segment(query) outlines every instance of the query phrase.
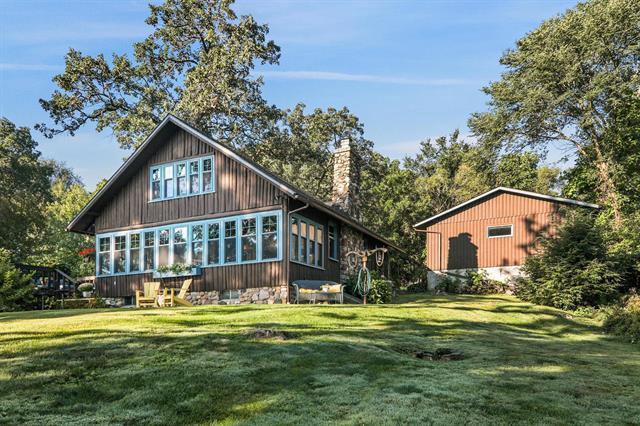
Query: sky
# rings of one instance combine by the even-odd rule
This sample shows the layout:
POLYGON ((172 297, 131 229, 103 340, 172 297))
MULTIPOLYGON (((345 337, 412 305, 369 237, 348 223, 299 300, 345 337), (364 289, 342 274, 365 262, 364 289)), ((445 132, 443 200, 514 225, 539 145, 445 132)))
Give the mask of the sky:
MULTIPOLYGON (((575 5, 575 1, 553 0, 425 0, 421 1, 381 0, 328 1, 238 0, 234 8, 239 15, 250 14, 270 27, 269 37, 282 48, 280 64, 256 69, 265 77, 264 96, 269 102, 282 107, 291 107, 302 101, 308 109, 346 106, 365 123, 365 137, 374 141, 377 150, 393 159, 416 153, 421 140, 449 134, 456 129, 468 136, 466 124, 471 113, 486 110, 487 97, 481 91, 482 87, 498 79, 503 70, 499 63, 500 56, 520 38, 544 21, 575 5)), ((32 127, 37 123, 50 121, 37 100, 49 97, 55 88, 52 77, 64 70, 64 56, 70 47, 91 55, 131 52, 133 43, 142 40, 150 31, 144 20, 148 14, 147 1, 120 0, 100 1, 96 0, 72 1, 0 0, 0 114, 20 126, 32 127)), ((74 136, 62 135, 49 139, 32 130, 43 156, 64 162, 76 172, 91 190, 101 178, 110 177, 130 152, 120 149, 108 129, 99 133, 89 124, 74 136)), ((562 152, 552 150, 548 162, 558 165, 562 152)))

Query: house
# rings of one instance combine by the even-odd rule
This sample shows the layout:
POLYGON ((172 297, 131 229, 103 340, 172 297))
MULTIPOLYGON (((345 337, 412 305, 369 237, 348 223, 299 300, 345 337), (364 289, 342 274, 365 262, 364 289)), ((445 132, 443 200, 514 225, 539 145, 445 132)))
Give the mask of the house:
POLYGON ((527 256, 535 251, 539 236, 554 234, 554 226, 561 217, 561 207, 568 206, 596 209, 600 207, 589 203, 503 187, 499 187, 494 189, 420 222, 414 225, 414 230, 425 233, 426 241, 426 265, 429 270, 428 275, 429 287, 433 288, 441 278, 447 275, 464 278, 467 271, 485 271, 488 277, 496 280, 505 281, 520 274, 520 268, 527 256))
MULTIPOLYGON (((262 303, 279 303, 288 301, 290 284, 297 279, 319 279, 341 282, 352 272, 346 259, 346 253, 356 249, 382 247, 397 249, 393 244, 364 226, 357 220, 359 175, 358 162, 349 140, 342 141, 334 156, 333 204, 330 205, 294 187, 228 147, 217 142, 176 117, 168 115, 71 222, 66 230, 96 236, 96 292, 112 303, 121 303, 143 287, 143 282, 162 280, 165 287, 178 287, 186 274, 195 278, 188 299, 197 304, 253 302, 262 303), (166 271, 173 265, 182 265, 182 270, 166 271)), ((388 273, 388 257, 382 271, 388 273)))

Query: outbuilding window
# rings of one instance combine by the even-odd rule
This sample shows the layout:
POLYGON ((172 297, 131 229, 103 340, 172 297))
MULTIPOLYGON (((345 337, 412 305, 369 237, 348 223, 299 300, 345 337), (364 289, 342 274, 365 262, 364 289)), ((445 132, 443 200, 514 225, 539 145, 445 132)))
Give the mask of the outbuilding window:
POLYGON ((500 225, 498 226, 488 226, 487 232, 488 238, 511 237, 513 234, 513 225, 500 225))

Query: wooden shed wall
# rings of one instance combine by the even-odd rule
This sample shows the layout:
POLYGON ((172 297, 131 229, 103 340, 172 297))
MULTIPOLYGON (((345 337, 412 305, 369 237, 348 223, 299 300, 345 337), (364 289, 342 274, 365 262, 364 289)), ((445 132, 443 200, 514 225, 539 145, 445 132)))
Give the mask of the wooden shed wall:
POLYGON ((433 270, 443 270, 521 265, 526 257, 534 252, 537 237, 543 234, 554 234, 553 224, 561 205, 555 202, 542 199, 507 193, 499 193, 451 214, 440 221, 426 228, 427 267, 433 270), (487 226, 513 225, 513 237, 487 238, 487 226))
POLYGON ((269 182, 238 162, 219 153, 210 145, 181 129, 172 133, 166 141, 154 141, 160 146, 150 159, 104 208, 95 221, 96 233, 144 225, 158 224, 207 217, 222 213, 233 213, 269 206, 281 207, 277 197, 283 194, 280 190, 269 182), (215 193, 210 193, 149 203, 149 169, 151 165, 165 163, 187 158, 203 156, 209 154, 215 154, 215 193))

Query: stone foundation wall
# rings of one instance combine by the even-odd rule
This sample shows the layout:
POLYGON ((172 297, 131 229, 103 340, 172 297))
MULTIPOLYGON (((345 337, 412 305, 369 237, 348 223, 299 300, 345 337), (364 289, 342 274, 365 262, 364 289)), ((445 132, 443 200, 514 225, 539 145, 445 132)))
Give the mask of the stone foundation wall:
POLYGON ((288 290, 287 286, 279 287, 267 287, 255 288, 239 289, 240 294, 239 298, 229 299, 222 299, 222 293, 217 291, 201 292, 192 292, 188 293, 186 299, 194 305, 208 305, 231 304, 277 304, 286 303, 288 290))
POLYGON ((106 307, 121 307, 125 305, 125 299, 121 297, 117 297, 113 298, 104 298, 102 299, 106 307))

